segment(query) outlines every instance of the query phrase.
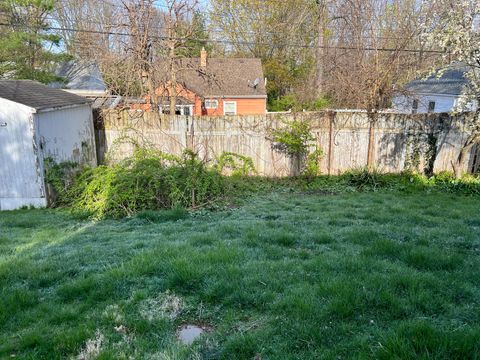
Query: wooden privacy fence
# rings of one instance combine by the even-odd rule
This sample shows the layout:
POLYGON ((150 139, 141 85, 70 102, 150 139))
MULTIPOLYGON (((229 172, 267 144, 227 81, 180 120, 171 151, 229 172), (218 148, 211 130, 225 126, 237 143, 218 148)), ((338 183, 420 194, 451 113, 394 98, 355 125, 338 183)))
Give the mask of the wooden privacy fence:
MULTIPOLYGON (((213 162, 224 152, 232 152, 252 158, 258 173, 265 176, 283 176, 292 174, 293 162, 289 157, 274 150, 268 134, 273 129, 285 126, 286 122, 303 119, 309 122, 317 144, 325 153, 320 163, 321 173, 338 174, 347 170, 367 166, 368 153, 371 148, 371 161, 378 170, 385 172, 400 172, 408 169, 422 171, 429 169, 435 172, 450 171, 466 138, 464 119, 465 114, 456 116, 445 114, 414 115, 381 113, 373 125, 365 112, 336 111, 303 113, 271 114, 256 116, 196 117, 163 115, 151 112, 122 110, 118 111, 107 110, 96 115, 96 142, 99 162, 116 161, 131 155, 135 146, 152 147, 167 153, 179 155, 187 148, 193 149, 205 161, 213 162)), ((477 169, 477 149, 474 148, 464 165, 464 171, 471 172, 477 169)))

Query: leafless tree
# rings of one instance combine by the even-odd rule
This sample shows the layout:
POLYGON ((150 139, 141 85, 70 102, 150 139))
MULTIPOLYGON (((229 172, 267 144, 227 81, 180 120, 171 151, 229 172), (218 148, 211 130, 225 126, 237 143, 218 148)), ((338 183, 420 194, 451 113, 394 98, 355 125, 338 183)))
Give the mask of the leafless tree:
POLYGON ((330 66, 326 83, 326 89, 333 98, 335 104, 339 104, 344 107, 366 110, 370 123, 370 129, 368 153, 368 165, 371 169, 374 165, 373 156, 374 133, 379 111, 389 107, 391 100, 398 90, 396 86, 415 76, 425 61, 418 61, 420 56, 424 59, 427 52, 422 54, 416 51, 421 44, 419 21, 426 8, 414 0, 405 0, 401 2, 390 2, 383 0, 337 0, 335 6, 336 20, 331 25, 333 36, 330 43, 336 48, 329 55, 327 62, 330 66))

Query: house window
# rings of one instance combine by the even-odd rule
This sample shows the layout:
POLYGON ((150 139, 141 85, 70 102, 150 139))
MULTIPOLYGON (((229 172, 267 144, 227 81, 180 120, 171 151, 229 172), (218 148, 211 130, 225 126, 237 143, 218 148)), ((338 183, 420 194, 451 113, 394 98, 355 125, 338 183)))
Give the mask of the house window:
POLYGON ((205 100, 205 108, 208 109, 217 109, 218 107, 218 100, 205 100))
POLYGON ((413 99, 412 110, 412 114, 416 114, 418 112, 418 108, 419 102, 416 98, 414 101, 413 99))
MULTIPOLYGON (((193 106, 191 105, 176 105, 176 109, 175 114, 178 115, 192 116, 193 114, 193 106)), ((159 111, 164 114, 170 115, 170 109, 169 105, 165 106, 159 106, 159 111)))
POLYGON ((224 115, 236 115, 237 113, 237 103, 233 101, 225 101, 224 104, 224 115))
POLYGON ((184 106, 182 110, 183 112, 182 116, 183 115, 190 116, 192 115, 192 108, 189 106, 184 106))
POLYGON ((435 101, 430 101, 428 104, 428 112, 431 113, 435 111, 435 105, 436 105, 435 101))

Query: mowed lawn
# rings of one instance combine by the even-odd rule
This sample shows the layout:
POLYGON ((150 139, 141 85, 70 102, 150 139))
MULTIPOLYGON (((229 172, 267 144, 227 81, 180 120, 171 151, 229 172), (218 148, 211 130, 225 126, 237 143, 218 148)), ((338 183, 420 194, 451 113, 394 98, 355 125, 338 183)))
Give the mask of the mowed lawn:
POLYGON ((478 198, 440 194, 383 192, 330 195, 295 192, 278 192, 247 199, 241 207, 225 211, 199 213, 175 220, 175 214, 167 216, 151 214, 129 219, 94 222, 73 217, 65 210, 26 210, 0 213, 0 358, 37 359, 269 359, 474 359, 480 358, 480 204, 478 198), (190 324, 205 327, 208 332, 191 346, 180 345, 176 337, 179 326, 190 324))

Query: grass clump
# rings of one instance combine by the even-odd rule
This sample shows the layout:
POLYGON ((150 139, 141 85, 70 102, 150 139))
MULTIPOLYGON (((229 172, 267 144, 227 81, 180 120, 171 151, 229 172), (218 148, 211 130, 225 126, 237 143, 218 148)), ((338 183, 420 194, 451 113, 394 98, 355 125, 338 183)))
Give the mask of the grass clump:
POLYGON ((146 220, 150 222, 155 222, 176 221, 184 219, 189 215, 188 211, 184 208, 180 207, 175 207, 171 209, 157 211, 151 210, 145 210, 138 213, 137 216, 140 219, 146 220))

